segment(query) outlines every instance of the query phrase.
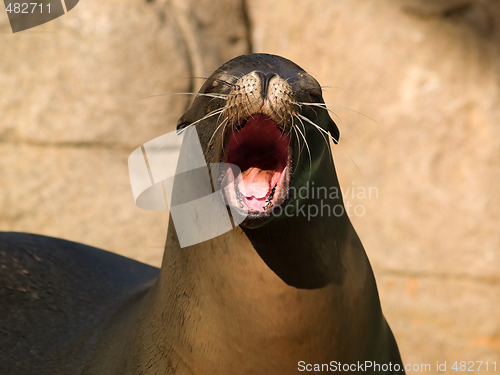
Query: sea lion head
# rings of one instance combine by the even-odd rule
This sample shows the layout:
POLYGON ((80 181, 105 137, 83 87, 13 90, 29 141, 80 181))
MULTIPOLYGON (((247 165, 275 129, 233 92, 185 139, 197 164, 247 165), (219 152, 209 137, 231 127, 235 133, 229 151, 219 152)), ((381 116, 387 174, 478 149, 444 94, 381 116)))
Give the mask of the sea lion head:
POLYGON ((180 119, 177 126, 179 130, 195 124, 207 163, 220 163, 219 174, 213 183, 223 191, 225 203, 234 210, 241 210, 247 218, 242 225, 248 227, 257 227, 276 216, 277 209, 290 201, 290 190, 292 186, 299 186, 312 179, 319 171, 321 160, 327 155, 329 134, 338 143, 339 130, 328 114, 323 100, 321 87, 317 81, 303 69, 291 61, 279 56, 266 54, 251 54, 237 57, 222 65, 206 80, 189 109, 180 119))

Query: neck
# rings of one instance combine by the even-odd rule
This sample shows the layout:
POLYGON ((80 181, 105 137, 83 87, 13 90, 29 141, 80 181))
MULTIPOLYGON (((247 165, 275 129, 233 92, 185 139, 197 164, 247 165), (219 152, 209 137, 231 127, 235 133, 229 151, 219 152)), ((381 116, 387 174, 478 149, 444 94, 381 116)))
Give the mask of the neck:
POLYGON ((237 228, 213 240, 184 249, 180 248, 171 222, 169 228, 161 274, 153 296, 156 325, 169 316, 163 328, 155 331, 155 342, 167 341, 179 358, 195 373, 255 373, 255 363, 263 367, 260 373, 290 373, 297 369, 297 363, 302 360, 313 363, 335 360, 357 360, 359 356, 349 357, 352 353, 365 355, 363 347, 352 348, 348 343, 365 342, 356 335, 366 335, 371 322, 381 319, 378 297, 368 264, 358 240, 346 217, 336 223, 342 227, 328 232, 316 222, 300 223, 296 220, 289 220, 285 223, 276 222, 259 229, 247 230, 237 228), (353 311, 361 316, 349 326, 353 311), (344 238, 336 237, 337 233, 344 233, 344 238), (372 313, 363 317, 364 311, 372 313))
MULTIPOLYGON (((325 363, 336 361, 354 363, 359 360, 381 359, 368 348, 380 347, 383 353, 386 338, 382 334, 384 324, 373 274, 361 244, 347 216, 307 217, 296 215, 289 217, 278 217, 257 229, 245 229, 238 227, 214 239, 186 248, 181 248, 171 219, 170 221, 161 273, 157 283, 146 298, 143 328, 143 347, 149 347, 147 356, 161 358, 169 355, 185 373, 255 373, 258 364, 258 373, 289 374, 297 371, 299 361, 310 363, 325 363)), ((339 186, 334 176, 334 180, 323 186, 339 186)), ((306 204, 320 204, 319 200, 309 199, 306 204)), ((340 197, 329 204, 342 204, 340 197)), ((161 361, 155 360, 155 367, 162 368, 161 361)))

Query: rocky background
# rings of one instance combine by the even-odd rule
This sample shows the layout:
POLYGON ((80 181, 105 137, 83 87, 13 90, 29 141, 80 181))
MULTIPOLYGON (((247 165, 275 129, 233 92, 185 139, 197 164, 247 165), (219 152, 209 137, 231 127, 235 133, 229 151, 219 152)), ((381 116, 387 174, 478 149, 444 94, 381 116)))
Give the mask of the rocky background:
POLYGON ((191 99, 187 96, 170 94, 197 91, 203 79, 226 60, 247 52, 268 52, 288 57, 306 69, 324 85, 325 98, 343 135, 334 156, 352 219, 374 267, 385 314, 396 336, 405 362, 414 366, 431 364, 431 371, 415 367, 414 373, 438 373, 435 363, 447 361, 449 375, 454 361, 490 361, 489 372, 484 365, 473 373, 492 374, 491 361, 496 361, 500 373, 500 13, 500 2, 492 0, 382 0, 252 1, 110 0, 103 2, 86 0, 57 20, 13 35, 6 14, 0 11, 0 229, 41 233, 101 247, 155 265, 160 265, 167 221, 165 212, 142 211, 133 204, 126 161, 130 152, 144 142, 171 131, 191 99))

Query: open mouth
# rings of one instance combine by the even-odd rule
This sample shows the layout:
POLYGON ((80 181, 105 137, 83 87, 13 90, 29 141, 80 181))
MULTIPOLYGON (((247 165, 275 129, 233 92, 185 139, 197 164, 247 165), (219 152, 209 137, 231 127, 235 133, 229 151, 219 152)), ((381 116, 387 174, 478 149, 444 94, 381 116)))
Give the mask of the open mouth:
POLYGON ((226 202, 230 206, 247 211, 247 217, 254 218, 262 218, 269 215, 273 207, 283 204, 287 197, 291 168, 291 148, 290 136, 269 117, 261 114, 256 114, 248 118, 229 131, 226 135, 223 159, 222 184, 226 202))

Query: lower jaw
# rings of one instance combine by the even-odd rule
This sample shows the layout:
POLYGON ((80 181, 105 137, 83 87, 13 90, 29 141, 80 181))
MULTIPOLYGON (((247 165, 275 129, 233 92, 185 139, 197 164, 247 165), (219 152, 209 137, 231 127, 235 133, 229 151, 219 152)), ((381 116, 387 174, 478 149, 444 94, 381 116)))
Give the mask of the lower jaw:
MULTIPOLYGON (((228 194, 226 185, 226 189, 221 188, 221 190, 225 204, 230 208, 235 223, 247 228, 255 228, 264 224, 275 216, 276 209, 286 204, 288 200, 288 185, 290 176, 288 173, 285 179, 286 183, 286 187, 281 186, 281 193, 272 200, 268 202, 264 201, 258 203, 263 205, 261 210, 254 210, 245 204, 246 197, 241 199, 236 198, 236 193, 228 194)), ((235 189, 234 186, 231 188, 235 189)))
POLYGON ((266 224, 274 218, 272 209, 267 212, 257 212, 255 211, 246 213, 245 218, 239 225, 244 228, 253 229, 260 227, 266 224))

